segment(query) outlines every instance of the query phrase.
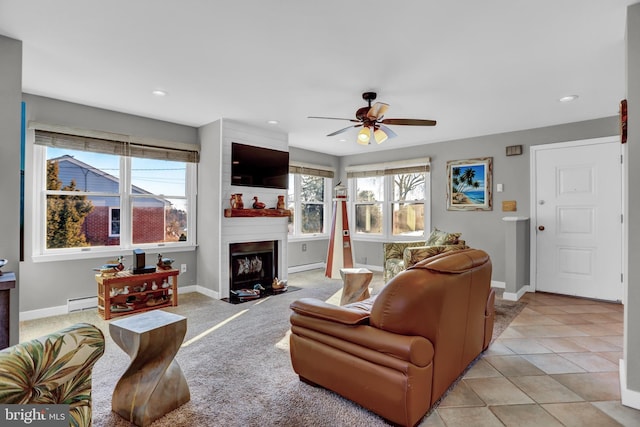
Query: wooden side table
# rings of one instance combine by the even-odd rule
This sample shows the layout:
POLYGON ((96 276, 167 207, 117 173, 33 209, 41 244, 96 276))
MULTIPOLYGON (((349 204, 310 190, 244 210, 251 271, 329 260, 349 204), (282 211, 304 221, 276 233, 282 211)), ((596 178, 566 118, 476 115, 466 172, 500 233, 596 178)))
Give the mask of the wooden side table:
POLYGON ((373 274, 370 270, 363 268, 341 268, 340 272, 343 282, 343 290, 341 298, 340 305, 343 305, 354 302, 361 301, 370 297, 368 286, 372 279, 373 274))
POLYGON ((190 400, 190 392, 182 371, 174 358, 182 343, 187 330, 187 322, 185 317, 160 310, 155 310, 113 321, 109 325, 110 335, 117 345, 131 357, 131 363, 116 385, 112 399, 112 410, 137 426, 144 427, 190 400))
POLYGON ((14 272, 4 272, 0 277, 0 350, 9 347, 10 321, 10 290, 16 287, 16 278, 14 272))
POLYGON ((179 271, 175 269, 168 269, 145 274, 133 274, 129 271, 122 271, 115 274, 104 276, 98 273, 95 277, 98 287, 98 314, 107 320, 117 316, 122 316, 165 307, 178 305, 178 277, 179 271), (144 286, 144 290, 136 291, 136 287, 144 286), (111 307, 122 307, 121 311, 116 311, 111 307), (127 303, 128 298, 132 298, 135 302, 127 303), (127 287, 126 294, 122 291, 127 287), (158 289, 153 289, 154 283, 158 289), (165 282, 167 287, 162 287, 165 282))

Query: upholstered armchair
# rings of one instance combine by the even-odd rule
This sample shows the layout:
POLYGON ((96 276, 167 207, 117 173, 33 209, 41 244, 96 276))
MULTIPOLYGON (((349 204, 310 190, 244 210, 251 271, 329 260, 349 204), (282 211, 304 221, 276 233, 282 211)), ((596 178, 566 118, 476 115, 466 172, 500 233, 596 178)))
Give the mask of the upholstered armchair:
POLYGON ((292 366, 302 381, 329 389, 355 402, 397 425, 415 426, 431 407, 479 354, 489 346, 492 337, 495 314, 494 310, 495 292, 490 288, 492 267, 488 254, 475 248, 446 253, 425 259, 389 281, 378 295, 364 301, 338 306, 313 298, 302 298, 292 303, 290 346, 292 366))
POLYGON ((70 425, 83 427, 91 425, 91 375, 94 364, 104 353, 105 340, 101 331, 93 325, 81 323, 42 337, 18 344, 0 351, 0 404, 70 404, 70 425))
POLYGON ((468 248, 465 241, 459 238, 462 233, 448 233, 435 228, 426 241, 415 241, 393 242, 383 243, 384 258, 383 273, 383 278, 385 283, 402 271, 414 265, 423 259, 447 252, 459 250, 468 248))

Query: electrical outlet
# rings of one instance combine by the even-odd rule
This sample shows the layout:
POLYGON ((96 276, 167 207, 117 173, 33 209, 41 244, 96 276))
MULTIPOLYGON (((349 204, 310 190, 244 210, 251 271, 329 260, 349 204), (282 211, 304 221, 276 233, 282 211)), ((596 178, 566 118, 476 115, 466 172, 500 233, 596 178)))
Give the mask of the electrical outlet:
POLYGON ((307 244, 305 243, 303 243, 301 247, 302 248, 302 252, 306 252, 307 248, 307 244))
POLYGON ((181 264, 180 269, 181 273, 186 273, 187 271, 187 264, 181 264))

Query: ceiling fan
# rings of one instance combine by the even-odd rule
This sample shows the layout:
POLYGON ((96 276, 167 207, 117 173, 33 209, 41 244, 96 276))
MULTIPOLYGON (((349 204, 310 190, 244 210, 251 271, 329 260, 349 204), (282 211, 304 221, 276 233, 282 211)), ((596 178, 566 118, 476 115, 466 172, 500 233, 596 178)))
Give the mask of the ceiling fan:
POLYGON ((402 119, 394 118, 384 119, 383 117, 389 106, 389 104, 378 102, 372 105, 372 101, 376 99, 377 95, 376 92, 364 92, 362 95, 363 99, 368 102, 368 106, 360 108, 355 112, 356 119, 350 119, 331 117, 326 117, 308 116, 308 118, 319 119, 346 120, 357 123, 336 131, 327 135, 329 137, 334 136, 347 131, 352 128, 362 127, 357 136, 357 143, 364 145, 368 145, 372 138, 379 144, 398 135, 385 125, 433 126, 437 125, 435 120, 417 119, 402 119))

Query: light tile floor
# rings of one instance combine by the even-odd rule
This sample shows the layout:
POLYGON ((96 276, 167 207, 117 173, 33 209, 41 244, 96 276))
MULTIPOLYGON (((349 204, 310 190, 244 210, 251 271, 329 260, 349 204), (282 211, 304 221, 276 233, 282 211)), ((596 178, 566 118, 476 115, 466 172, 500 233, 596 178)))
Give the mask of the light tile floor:
POLYGON ((543 293, 529 293, 521 299, 528 304, 501 335, 495 339, 489 348, 431 414, 419 425, 428 427, 537 426, 640 426, 640 411, 620 405, 619 361, 623 356, 623 305, 543 293))

